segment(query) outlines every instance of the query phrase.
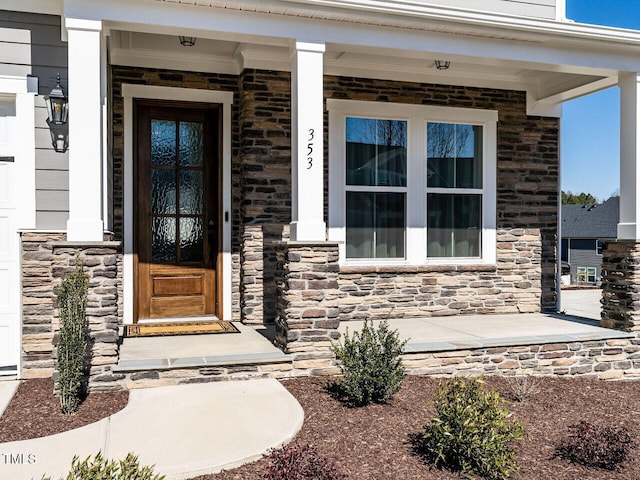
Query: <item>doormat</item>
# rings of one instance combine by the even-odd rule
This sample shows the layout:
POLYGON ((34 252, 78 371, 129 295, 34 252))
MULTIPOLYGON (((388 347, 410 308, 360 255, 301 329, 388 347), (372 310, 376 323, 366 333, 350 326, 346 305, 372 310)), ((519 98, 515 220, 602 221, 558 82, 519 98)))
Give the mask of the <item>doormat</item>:
POLYGON ((206 322, 200 321, 186 322, 150 323, 129 325, 125 325, 124 337, 130 337, 160 336, 181 335, 206 334, 223 333, 241 333, 231 322, 219 320, 206 322))

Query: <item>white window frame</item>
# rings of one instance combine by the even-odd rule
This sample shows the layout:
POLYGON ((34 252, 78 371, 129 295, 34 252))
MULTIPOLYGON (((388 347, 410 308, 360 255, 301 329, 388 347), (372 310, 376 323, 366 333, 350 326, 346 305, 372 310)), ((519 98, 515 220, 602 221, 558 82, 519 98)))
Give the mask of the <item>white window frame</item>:
MULTIPOLYGON (((415 105, 381 102, 327 99, 327 107, 329 114, 329 215, 328 236, 330 241, 337 241, 340 245, 340 263, 347 265, 434 265, 483 264, 496 265, 496 213, 497 131, 498 111, 449 107, 415 105), (400 189, 406 192, 406 242, 404 259, 346 259, 346 117, 358 117, 407 121, 407 186, 400 189), (483 189, 473 189, 475 193, 482 192, 482 219, 481 258, 443 257, 427 258, 427 226, 426 139, 428 122, 465 124, 483 126, 483 189)), ((465 193, 458 189, 436 189, 453 193, 465 193)))

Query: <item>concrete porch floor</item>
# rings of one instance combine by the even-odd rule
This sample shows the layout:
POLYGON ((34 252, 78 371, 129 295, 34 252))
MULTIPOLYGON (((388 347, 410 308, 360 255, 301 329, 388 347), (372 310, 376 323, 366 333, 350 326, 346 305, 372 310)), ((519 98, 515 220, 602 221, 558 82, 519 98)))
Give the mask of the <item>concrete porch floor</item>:
MULTIPOLYGON (((398 329, 401 339, 409 339, 404 351, 409 353, 447 351, 500 346, 513 346, 609 339, 632 338, 633 334, 598 327, 600 290, 585 292, 563 292, 563 304, 568 307, 566 311, 575 315, 545 314, 465 315, 444 317, 389 319, 391 329, 398 329)), ((234 321, 240 334, 226 334, 125 338, 120 349, 120 360, 113 372, 126 372, 146 370, 163 370, 192 367, 281 363, 290 361, 290 357, 273 345, 274 326, 262 327, 244 325, 234 321)), ((362 329, 363 321, 348 321, 341 324, 339 330, 342 334, 362 329)))

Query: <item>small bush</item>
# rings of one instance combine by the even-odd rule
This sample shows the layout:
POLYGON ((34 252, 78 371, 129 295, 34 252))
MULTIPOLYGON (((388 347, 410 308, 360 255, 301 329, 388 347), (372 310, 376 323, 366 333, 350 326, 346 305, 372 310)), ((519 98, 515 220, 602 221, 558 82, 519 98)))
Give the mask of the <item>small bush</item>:
POLYGON ((569 435, 556 447, 556 455, 569 461, 589 467, 601 468, 610 471, 616 469, 629 458, 630 451, 635 444, 628 429, 624 427, 616 427, 598 426, 586 421, 582 421, 569 427, 569 435))
MULTIPOLYGON (((129 452, 124 460, 116 461, 107 461, 99 452, 94 458, 88 457, 81 462, 77 456, 73 458, 71 469, 64 480, 162 480, 166 477, 154 473, 153 467, 139 465, 138 457, 129 452)), ((52 480, 49 476, 41 480, 52 480)))
POLYGON ((347 330, 344 340, 344 344, 334 346, 333 350, 341 363, 343 378, 337 382, 338 391, 351 403, 357 406, 364 406, 374 402, 381 403, 388 401, 400 389, 405 373, 400 356, 406 341, 400 342, 397 330, 390 331, 386 320, 381 322, 377 331, 369 321, 365 321, 362 331, 354 333, 351 339, 347 330))
POLYGON ((537 378, 532 376, 528 375, 526 376, 506 377, 511 393, 512 398, 518 402, 522 402, 539 392, 537 378))
POLYGON ((511 421, 508 409, 502 405, 504 401, 497 392, 484 393, 482 379, 476 378, 471 380, 453 379, 441 384, 436 394, 435 402, 436 416, 425 428, 424 433, 418 442, 417 449, 429 462, 440 468, 444 467, 468 475, 475 475, 492 480, 502 480, 518 470, 515 452, 511 445, 514 440, 520 440, 525 432, 522 422, 511 421))
POLYGON ((266 471, 263 477, 266 480, 346 480, 347 476, 342 473, 325 458, 319 455, 314 447, 307 444, 293 444, 273 451, 270 457, 270 464, 266 467, 266 471))
POLYGON ((58 372, 57 387, 63 413, 70 414, 76 411, 84 393, 85 360, 87 344, 87 326, 85 312, 87 300, 88 284, 88 277, 84 274, 82 263, 78 261, 74 272, 63 277, 61 285, 55 288, 56 302, 59 309, 60 321, 60 328, 57 349, 57 368, 58 372))

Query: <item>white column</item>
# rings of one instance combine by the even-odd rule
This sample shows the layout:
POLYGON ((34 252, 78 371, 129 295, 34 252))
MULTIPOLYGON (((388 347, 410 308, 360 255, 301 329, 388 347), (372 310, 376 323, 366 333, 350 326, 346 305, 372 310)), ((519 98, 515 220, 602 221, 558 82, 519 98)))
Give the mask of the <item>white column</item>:
POLYGON ((618 227, 618 239, 629 240, 640 240, 640 170, 638 162, 640 161, 640 74, 635 72, 624 72, 619 75, 620 97, 620 215, 618 227))
POLYGON ((324 160, 323 133, 323 56, 325 49, 324 43, 312 43, 296 42, 292 55, 292 208, 291 241, 326 241, 326 228, 323 212, 323 164, 324 160))
POLYGON ((102 140, 101 69, 101 35, 102 25, 100 21, 94 21, 65 18, 68 42, 69 150, 69 219, 67 223, 67 240, 72 241, 103 241, 102 196, 103 185, 102 176, 102 140))

